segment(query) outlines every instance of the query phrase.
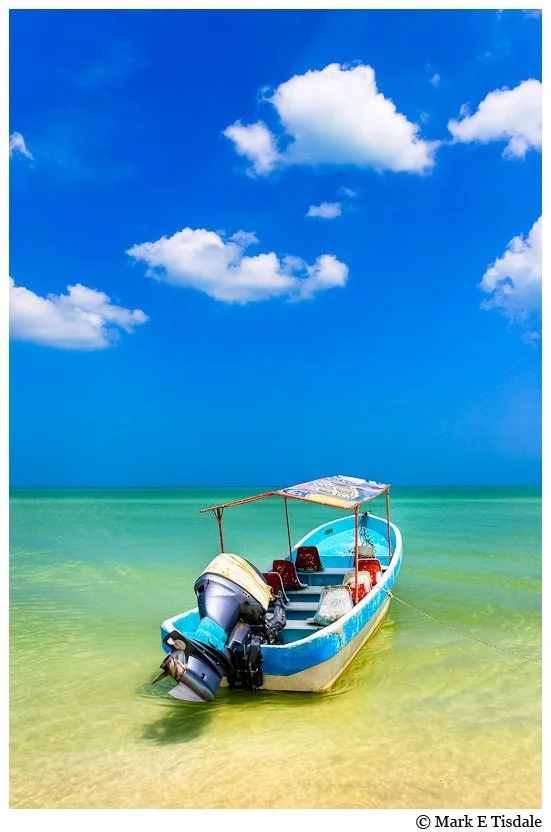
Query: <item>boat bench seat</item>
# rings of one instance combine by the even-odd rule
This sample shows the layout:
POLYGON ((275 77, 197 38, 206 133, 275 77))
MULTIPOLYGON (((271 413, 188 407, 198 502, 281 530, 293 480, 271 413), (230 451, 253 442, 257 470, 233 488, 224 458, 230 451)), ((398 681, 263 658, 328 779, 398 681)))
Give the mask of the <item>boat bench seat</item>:
POLYGON ((315 632, 320 630, 320 626, 312 623, 303 619, 304 620, 291 620, 287 621, 285 629, 294 630, 306 630, 309 632, 315 632))
POLYGON ((308 622, 303 619, 301 620, 288 620, 284 629, 279 633, 283 644, 286 644, 303 639, 319 631, 324 628, 308 622))
POLYGON ((314 615, 318 609, 319 601, 317 600, 303 601, 299 600, 295 601, 293 600, 287 604, 285 610, 287 621, 295 619, 304 620, 314 615))
MULTIPOLYGON (((326 585, 337 585, 344 582, 345 577, 353 568, 353 566, 344 567, 326 568, 321 572, 317 573, 301 571, 297 571, 298 578, 300 582, 308 583, 310 587, 322 587, 326 585)), ((360 571, 367 571, 371 574, 373 585, 379 583, 382 575, 388 567, 381 566, 380 562, 376 559, 369 559, 369 561, 359 565, 360 571)))
POLYGON ((290 600, 312 600, 315 598, 320 596, 322 586, 309 585, 299 590, 286 590, 286 594, 290 600))
POLYGON ((288 598, 291 603, 295 602, 306 603, 315 603, 316 605, 319 603, 322 587, 323 586, 309 586, 299 590, 287 590, 286 593, 288 598))
POLYGON ((335 567, 333 568, 326 568, 321 572, 315 572, 297 571, 298 579, 302 582, 307 583, 311 586, 315 586, 332 585, 342 583, 345 575, 350 569, 350 567, 335 567))

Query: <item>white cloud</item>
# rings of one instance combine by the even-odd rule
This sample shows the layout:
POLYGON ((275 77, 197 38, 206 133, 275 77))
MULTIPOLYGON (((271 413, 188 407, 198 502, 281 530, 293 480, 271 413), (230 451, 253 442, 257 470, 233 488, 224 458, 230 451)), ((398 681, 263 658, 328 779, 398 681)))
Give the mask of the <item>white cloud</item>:
POLYGON ((284 131, 277 137, 261 121, 248 126, 236 121, 224 134, 234 142, 237 152, 251 160, 255 173, 266 174, 278 166, 335 164, 374 168, 378 170, 404 171, 422 173, 432 169, 436 149, 439 143, 423 140, 419 135, 420 128, 398 112, 393 102, 378 91, 373 68, 367 65, 349 67, 331 64, 319 71, 308 71, 302 75, 296 75, 276 88, 272 96, 264 98, 275 108, 284 131))
POLYGON ((316 217, 326 219, 336 218, 336 217, 341 216, 342 212, 341 204, 338 202, 333 203, 323 202, 318 205, 310 205, 306 217, 316 217))
POLYGON ((338 190, 339 201, 331 202, 324 201, 318 205, 310 205, 307 212, 306 216, 315 218, 332 219, 341 216, 344 210, 348 210, 352 201, 358 196, 355 191, 348 187, 344 186, 340 186, 338 190))
POLYGON ((306 299, 321 291, 346 285, 348 267, 331 254, 321 255, 311 266, 298 257, 288 256, 281 259, 273 252, 250 256, 245 255, 246 248, 257 241, 255 236, 241 231, 226 239, 221 233, 200 229, 185 228, 170 237, 163 237, 155 242, 148 242, 132 246, 127 252, 131 257, 146 264, 148 276, 175 285, 196 289, 219 301, 244 304, 282 296, 294 300, 306 299))
POLYGON ((298 280, 296 285, 298 292, 298 299, 307 299, 312 298, 318 292, 337 287, 343 287, 346 282, 348 274, 348 267, 333 255, 325 254, 317 258, 313 266, 305 266, 306 274, 305 278, 298 280))
POLYGON ((226 129, 223 134, 235 143, 236 152, 252 160, 254 172, 261 175, 271 172, 277 164, 280 158, 277 149, 275 137, 263 122, 259 122, 244 127, 239 121, 226 129))
POLYGON ((104 293, 79 284, 67 287, 67 294, 42 297, 24 287, 17 286, 10 277, 10 334, 15 339, 63 349, 92 350, 109 347, 118 339, 120 329, 131 333, 135 326, 149 320, 146 314, 139 309, 129 310, 111 303, 111 299, 104 293))
POLYGON ((435 73, 430 79, 430 83, 435 87, 439 86, 441 80, 441 76, 437 73, 435 73))
POLYGON ((484 143, 499 140, 508 142, 504 152, 505 157, 523 158, 530 148, 541 149, 542 137, 542 84, 537 80, 531 79, 523 82, 513 89, 504 88, 490 92, 479 105, 477 111, 470 116, 464 104, 461 111, 461 120, 451 120, 448 124, 448 128, 456 140, 462 142, 478 141, 484 143))
POLYGON ((14 132, 9 137, 9 157, 11 158, 15 155, 21 155, 30 160, 34 158, 26 145, 24 137, 19 132, 14 132))
POLYGON ((485 292, 491 297, 482 304, 485 309, 498 308, 511 322, 520 322, 533 321, 541 317, 542 287, 542 221, 541 216, 534 224, 527 237, 517 236, 510 241, 503 255, 488 268, 479 286, 485 292))

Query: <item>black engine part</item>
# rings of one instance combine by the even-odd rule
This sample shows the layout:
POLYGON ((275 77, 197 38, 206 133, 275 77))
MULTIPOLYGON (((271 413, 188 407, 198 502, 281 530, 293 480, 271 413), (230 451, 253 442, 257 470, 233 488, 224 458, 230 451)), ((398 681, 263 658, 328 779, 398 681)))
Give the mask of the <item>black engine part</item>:
POLYGON ((192 633, 173 631, 165 637, 164 642, 172 650, 161 665, 162 672, 158 679, 170 675, 179 684, 169 692, 175 698, 196 702, 212 701, 225 675, 231 688, 239 687, 252 691, 263 685, 261 644, 277 644, 280 631, 285 627, 286 619, 283 601, 278 596, 272 613, 267 614, 260 603, 236 583, 218 574, 206 572, 199 577, 195 584, 200 620, 199 627, 192 633))

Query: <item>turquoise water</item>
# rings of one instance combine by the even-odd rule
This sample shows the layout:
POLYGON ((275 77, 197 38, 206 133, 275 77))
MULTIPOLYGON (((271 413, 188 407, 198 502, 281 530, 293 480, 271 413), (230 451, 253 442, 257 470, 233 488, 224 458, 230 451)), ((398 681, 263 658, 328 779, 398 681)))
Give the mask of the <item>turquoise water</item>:
MULTIPOLYGON (((330 692, 323 694, 244 693, 221 690, 212 707, 175 702, 166 696, 168 682, 150 687, 162 657, 159 641, 159 622, 194 605, 193 581, 218 548, 217 526, 211 515, 199 515, 199 508, 248 494, 256 489, 117 489, 13 490, 11 502, 11 803, 13 807, 403 807, 534 808, 541 804, 540 714, 541 666, 477 644, 393 601, 385 623, 330 692), (249 788, 243 789, 243 765, 249 761, 249 788)), ((404 562, 395 590, 397 596, 458 628, 512 651, 539 658, 541 642, 541 497, 538 488, 394 488, 392 498, 393 519, 404 537, 404 562)), ((275 498, 225 511, 226 548, 264 565, 286 549, 283 505, 275 498)), ((343 514, 323 507, 297 503, 290 506, 294 541, 314 526, 343 514)), ((384 503, 374 502, 373 513, 384 513, 384 503)))

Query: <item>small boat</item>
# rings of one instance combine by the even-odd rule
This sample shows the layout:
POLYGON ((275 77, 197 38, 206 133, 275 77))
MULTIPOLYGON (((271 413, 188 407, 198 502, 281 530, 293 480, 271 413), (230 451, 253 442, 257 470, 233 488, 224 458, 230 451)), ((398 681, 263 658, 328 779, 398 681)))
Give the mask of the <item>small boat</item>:
POLYGON ((221 683, 233 689, 321 692, 331 687, 382 622, 390 605, 390 590, 396 581, 402 560, 402 538, 399 530, 390 520, 390 485, 339 475, 324 478, 202 509, 213 513, 219 526, 220 552, 194 583, 198 607, 165 620, 161 626, 162 646, 166 654, 157 680, 169 675, 178 683, 169 693, 177 699, 199 702, 211 702, 221 683), (266 498, 283 498, 287 529, 288 551, 261 570, 248 561, 225 550, 222 519, 225 509, 266 498), (299 500, 353 512, 314 529, 292 546, 288 500, 299 500), (375 516, 359 507, 382 495, 386 498, 386 518, 375 516))

